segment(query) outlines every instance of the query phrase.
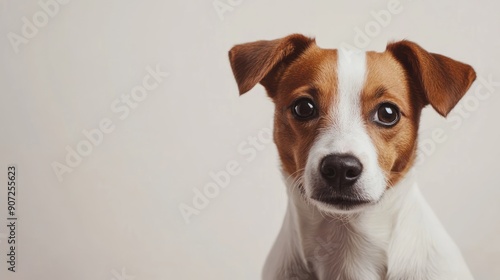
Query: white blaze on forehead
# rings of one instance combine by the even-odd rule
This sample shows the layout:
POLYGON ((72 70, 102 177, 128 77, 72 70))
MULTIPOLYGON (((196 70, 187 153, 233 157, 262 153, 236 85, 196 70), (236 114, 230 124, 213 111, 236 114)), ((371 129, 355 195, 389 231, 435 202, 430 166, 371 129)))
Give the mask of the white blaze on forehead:
POLYGON ((338 84, 337 97, 330 113, 333 118, 336 132, 342 134, 346 133, 349 134, 358 129, 363 126, 363 121, 361 115, 361 93, 365 82, 366 72, 366 57, 365 52, 357 51, 351 51, 340 49, 338 51, 337 73, 338 84))

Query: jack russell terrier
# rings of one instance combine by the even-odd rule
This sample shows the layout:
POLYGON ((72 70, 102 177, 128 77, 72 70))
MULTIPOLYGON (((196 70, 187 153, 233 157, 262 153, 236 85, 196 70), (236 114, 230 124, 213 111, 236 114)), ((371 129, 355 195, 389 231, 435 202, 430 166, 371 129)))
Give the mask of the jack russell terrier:
POLYGON ((381 279, 439 279, 473 279, 458 248, 446 232, 414 183, 409 180, 416 155, 418 127, 422 108, 429 104, 442 116, 446 116, 468 90, 477 76, 472 67, 442 55, 427 52, 417 44, 405 40, 389 44, 384 52, 364 52, 319 48, 313 39, 297 34, 270 41, 259 41, 233 46, 228 55, 240 94, 248 92, 258 83, 262 84, 275 105, 274 138, 281 162, 289 199, 286 215, 279 235, 266 261, 263 272, 263 279, 349 279, 358 280, 381 279))

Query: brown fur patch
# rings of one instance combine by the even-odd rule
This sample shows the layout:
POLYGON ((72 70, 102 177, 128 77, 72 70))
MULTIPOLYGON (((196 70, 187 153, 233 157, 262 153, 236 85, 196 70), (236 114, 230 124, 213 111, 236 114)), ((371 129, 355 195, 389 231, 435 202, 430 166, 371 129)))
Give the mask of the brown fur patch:
POLYGON ((337 90, 337 76, 336 72, 337 56, 336 50, 327 50, 321 49, 314 45, 302 54, 287 70, 284 74, 279 84, 278 91, 273 100, 275 104, 275 114, 274 137, 282 163, 284 170, 290 174, 301 173, 300 171, 304 169, 310 149, 314 141, 320 130, 326 126, 327 120, 327 113, 331 105, 334 101, 337 90), (317 106, 318 114, 318 118, 306 122, 302 122, 295 120, 292 114, 291 107, 294 101, 302 97, 307 97, 312 99, 317 106))
POLYGON ((384 170, 389 183, 389 187, 395 184, 407 171, 414 161, 416 150, 417 142, 416 142, 420 113, 422 105, 416 105, 412 99, 403 67, 387 52, 382 53, 368 52, 366 57, 367 59, 367 72, 365 84, 362 94, 362 111, 367 121, 366 125, 367 131, 371 138, 377 150, 380 167, 384 170), (371 117, 380 104, 385 102, 389 102, 394 104, 399 107, 401 113, 401 117, 398 123, 394 126, 389 128, 383 127, 371 121, 371 117))

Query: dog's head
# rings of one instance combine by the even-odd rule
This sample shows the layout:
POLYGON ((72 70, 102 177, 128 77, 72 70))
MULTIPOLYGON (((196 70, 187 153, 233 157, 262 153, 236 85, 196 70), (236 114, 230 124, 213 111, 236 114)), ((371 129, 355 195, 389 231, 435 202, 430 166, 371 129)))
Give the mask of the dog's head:
POLYGON ((295 34, 281 39, 248 43, 234 46, 229 53, 231 66, 241 94, 250 90, 258 83, 262 84, 275 104, 274 139, 278 149, 284 172, 299 182, 298 188, 303 195, 321 210, 335 213, 355 211, 378 201, 386 191, 401 179, 412 165, 416 155, 418 126, 422 108, 429 104, 442 116, 446 116, 466 92, 476 77, 472 67, 438 54, 429 53, 413 42, 402 41, 389 44, 384 52, 362 52, 319 48, 313 39, 295 34))

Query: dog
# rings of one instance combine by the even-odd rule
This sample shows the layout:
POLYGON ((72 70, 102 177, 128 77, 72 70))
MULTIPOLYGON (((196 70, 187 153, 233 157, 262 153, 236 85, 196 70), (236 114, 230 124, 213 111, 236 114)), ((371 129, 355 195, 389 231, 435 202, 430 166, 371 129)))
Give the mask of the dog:
POLYGON ((415 43, 407 40, 389 43, 384 52, 367 52, 319 48, 314 39, 298 34, 293 34, 280 39, 259 41, 235 45, 229 52, 230 63, 241 96, 260 82, 275 105, 275 111, 273 136, 278 152, 288 196, 287 210, 281 230, 265 263, 262 275, 262 279, 350 279, 357 280, 380 279, 473 279, 459 250, 438 220, 413 181, 413 166, 416 157, 419 122, 422 109, 429 104, 444 118, 467 91, 476 78, 475 70, 470 66, 439 54, 430 53, 415 43))

